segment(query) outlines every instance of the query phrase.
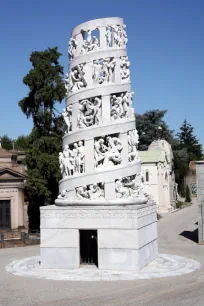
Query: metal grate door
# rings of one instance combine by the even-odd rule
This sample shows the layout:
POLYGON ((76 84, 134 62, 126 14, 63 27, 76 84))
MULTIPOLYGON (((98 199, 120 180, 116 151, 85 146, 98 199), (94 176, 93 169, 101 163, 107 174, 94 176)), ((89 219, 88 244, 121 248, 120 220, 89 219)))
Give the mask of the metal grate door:
POLYGON ((0 229, 10 229, 11 227, 11 219, 10 204, 10 200, 0 200, 0 229))

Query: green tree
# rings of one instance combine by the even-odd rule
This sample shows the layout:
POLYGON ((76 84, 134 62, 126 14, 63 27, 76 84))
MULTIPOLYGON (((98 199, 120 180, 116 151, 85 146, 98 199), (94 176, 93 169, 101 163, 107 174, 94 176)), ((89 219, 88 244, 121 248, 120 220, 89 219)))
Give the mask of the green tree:
POLYGON ((2 136, 4 137, 0 137, 1 139, 1 145, 3 149, 7 150, 11 150, 13 147, 13 140, 6 135, 2 136))
POLYGON ((59 58, 61 54, 57 51, 57 48, 50 48, 41 52, 32 52, 30 59, 33 67, 23 80, 30 90, 27 97, 20 101, 19 105, 28 118, 32 116, 34 127, 28 139, 28 149, 26 152, 26 161, 28 176, 26 188, 26 196, 29 203, 28 209, 30 228, 35 229, 39 228, 39 207, 45 205, 53 203, 57 196, 58 192, 58 182, 60 178, 60 173, 58 159, 58 153, 61 149, 62 130, 60 128, 61 117, 57 117, 55 107, 56 103, 61 103, 64 98, 66 93, 63 78, 63 68, 59 63, 59 58))
POLYGON ((188 153, 189 160, 188 161, 194 160, 198 160, 202 159, 203 155, 203 151, 202 146, 197 138, 194 134, 194 129, 191 124, 186 121, 186 118, 180 128, 180 132, 177 135, 180 145, 181 150, 183 148, 187 149, 188 153))
POLYGON ((29 72, 23 79, 24 84, 29 87, 29 92, 28 96, 22 99, 19 104, 23 112, 28 117, 32 116, 34 127, 40 129, 42 134, 48 135, 52 131, 53 125, 53 120, 56 116, 56 112, 55 105, 57 101, 61 103, 65 96, 66 92, 63 80, 63 67, 59 63, 59 57, 62 55, 57 51, 57 47, 53 48, 49 48, 46 50, 41 52, 35 51, 31 53, 30 60, 32 64, 33 68, 29 72))
POLYGON ((169 129, 169 128, 165 121, 164 122, 164 117, 167 111, 165 110, 154 109, 146 112, 141 115, 137 114, 136 115, 136 126, 138 131, 139 137, 139 150, 147 150, 151 142, 158 139, 158 138, 162 138, 166 140, 171 143, 173 138, 173 131, 169 129))
POLYGON ((29 143, 29 136, 26 136, 22 135, 18 137, 15 141, 15 142, 14 146, 15 150, 24 150, 28 149, 29 143))

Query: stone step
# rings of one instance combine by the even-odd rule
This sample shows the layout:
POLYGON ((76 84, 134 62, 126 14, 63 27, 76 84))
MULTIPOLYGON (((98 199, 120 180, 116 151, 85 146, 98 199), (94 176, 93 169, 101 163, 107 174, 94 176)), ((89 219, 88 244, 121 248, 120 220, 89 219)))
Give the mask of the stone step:
POLYGON ((21 239, 15 238, 17 239, 7 239, 3 241, 5 242, 1 243, 0 241, 0 249, 3 248, 7 248, 20 247, 24 247, 24 246, 40 244, 40 240, 36 240, 32 239, 33 240, 28 240, 24 241, 21 239))

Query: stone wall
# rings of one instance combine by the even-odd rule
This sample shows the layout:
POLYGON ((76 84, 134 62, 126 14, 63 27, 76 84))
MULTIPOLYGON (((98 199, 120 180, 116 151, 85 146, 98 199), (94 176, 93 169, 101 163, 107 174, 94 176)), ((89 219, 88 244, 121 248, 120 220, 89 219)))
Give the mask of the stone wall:
POLYGON ((199 238, 199 243, 204 243, 204 161, 198 161, 200 162, 196 162, 196 166, 197 184, 197 194, 198 212, 198 225, 199 235, 198 240, 199 238))

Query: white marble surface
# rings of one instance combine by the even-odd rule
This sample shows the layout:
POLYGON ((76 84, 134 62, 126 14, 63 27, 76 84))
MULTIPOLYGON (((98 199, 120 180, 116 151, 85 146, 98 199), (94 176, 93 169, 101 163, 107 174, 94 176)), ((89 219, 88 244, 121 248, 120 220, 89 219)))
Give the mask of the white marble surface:
POLYGON ((149 264, 139 272, 134 271, 100 270, 95 267, 97 266, 83 266, 78 269, 73 270, 63 269, 42 269, 39 264, 40 258, 39 256, 31 257, 20 260, 16 260, 7 266, 6 267, 7 272, 18 276, 35 278, 38 279, 63 280, 64 281, 109 281, 130 280, 147 279, 169 277, 175 276, 182 275, 193 272, 200 269, 200 263, 194 260, 186 258, 180 256, 172 255, 160 254, 156 259, 149 264))
POLYGON ((51 247, 48 248, 44 247, 42 248, 41 249, 41 257, 42 268, 55 269, 75 269, 79 267, 79 249, 75 247, 76 248, 54 247, 55 248, 51 247))

